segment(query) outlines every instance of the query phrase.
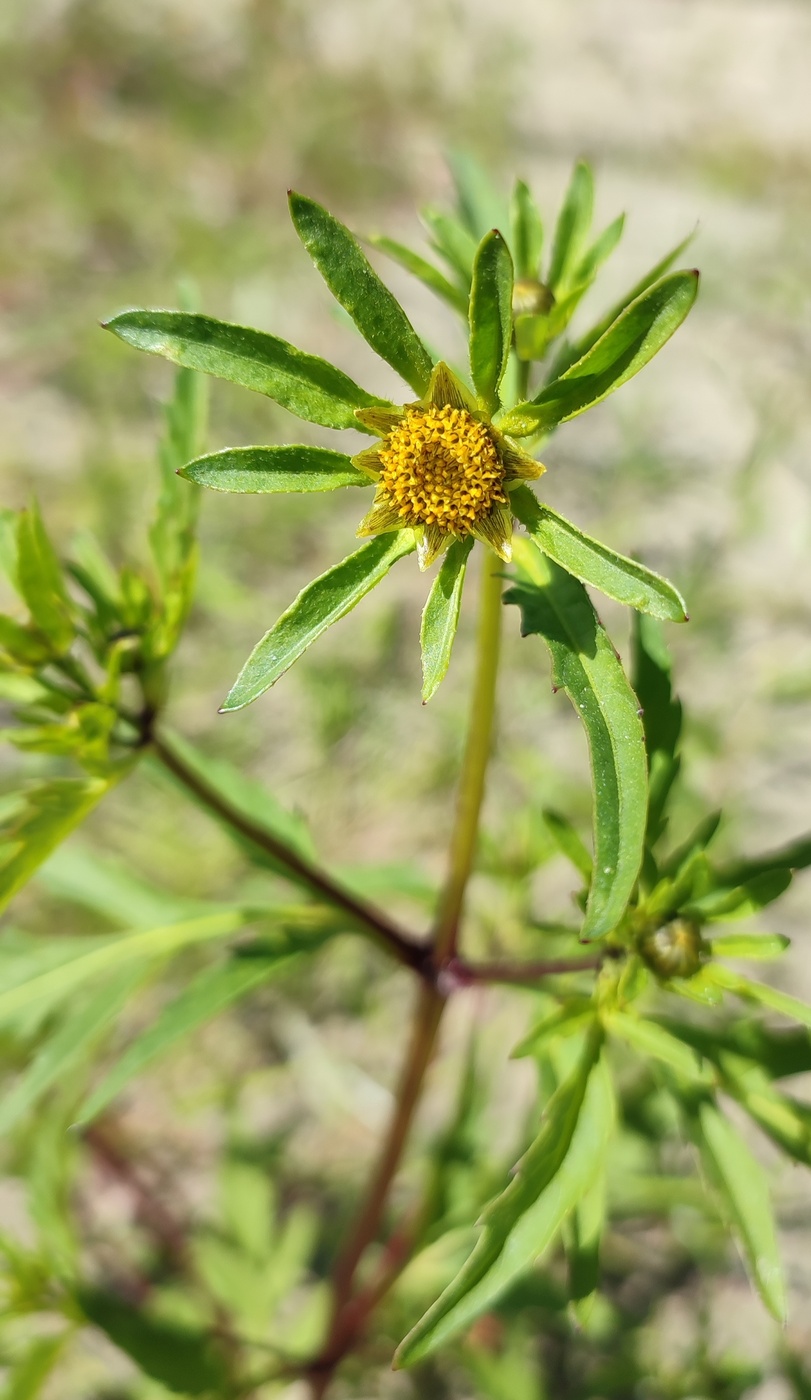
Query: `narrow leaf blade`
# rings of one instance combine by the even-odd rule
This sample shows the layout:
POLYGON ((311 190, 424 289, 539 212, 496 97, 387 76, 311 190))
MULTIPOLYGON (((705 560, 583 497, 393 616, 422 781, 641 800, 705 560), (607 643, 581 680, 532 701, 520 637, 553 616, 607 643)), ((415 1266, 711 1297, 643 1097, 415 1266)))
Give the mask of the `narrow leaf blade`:
POLYGON ((365 392, 341 371, 319 357, 308 354, 271 334, 223 322, 200 314, 158 310, 136 310, 120 313, 103 326, 133 347, 159 355, 180 366, 214 375, 267 396, 300 418, 332 429, 359 428, 354 409, 379 405, 383 401, 365 392))
POLYGON ((375 235, 370 240, 373 245, 421 281, 443 299, 446 303, 466 317, 468 306, 468 297, 459 287, 449 281, 441 271, 419 254, 400 243, 385 236, 375 235))
POLYGON ((53 850, 85 817, 110 788, 111 782, 105 779, 54 779, 34 786, 22 795, 20 806, 0 835, 0 909, 4 908, 53 850))
POLYGON ((336 300, 343 306, 373 350, 399 373, 419 396, 426 391, 433 366, 431 358, 400 305, 372 268, 354 235, 318 203, 292 191, 289 198, 291 216, 298 235, 336 300))
POLYGON ((522 180, 517 180, 513 191, 510 208, 512 248, 517 276, 522 279, 538 279, 540 274, 540 263, 543 244, 543 223, 535 201, 526 183, 522 180))
POLYGON ((255 647, 222 706, 222 712, 237 710, 250 703, 272 686, 318 637, 353 608, 385 576, 396 561, 415 549, 411 531, 399 531, 394 534, 375 537, 350 556, 308 585, 255 647))
POLYGON ((585 725, 590 751, 594 797, 594 855, 593 872, 581 940, 595 939, 609 932, 620 919, 631 896, 642 862, 647 804, 647 769, 643 733, 637 702, 612 645, 601 626, 581 584, 537 550, 529 541, 515 540, 513 553, 520 570, 517 584, 505 595, 505 601, 519 604, 522 615, 522 633, 542 635, 552 655, 554 684, 566 690, 585 725))
POLYGON ((180 475, 193 482, 220 491, 243 493, 314 492, 333 490, 345 486, 370 486, 370 477, 352 466, 350 459, 344 454, 324 448, 294 445, 264 447, 250 446, 223 450, 196 458, 181 469, 180 475))
POLYGON ((556 296, 571 280, 592 221, 594 190, 593 174, 588 164, 580 160, 575 166, 557 221, 548 276, 549 285, 556 296))
POLYGON ((434 581, 423 612, 420 637, 423 675, 422 701, 426 704, 433 696, 447 673, 459 618, 467 561, 473 541, 469 538, 454 541, 447 551, 434 581))
POLYGON ((508 361, 512 334, 512 307, 513 269, 511 256, 506 243, 498 230, 493 230, 482 239, 474 264, 470 303, 470 363, 473 382, 477 392, 488 407, 494 409, 499 403, 498 392, 508 361))

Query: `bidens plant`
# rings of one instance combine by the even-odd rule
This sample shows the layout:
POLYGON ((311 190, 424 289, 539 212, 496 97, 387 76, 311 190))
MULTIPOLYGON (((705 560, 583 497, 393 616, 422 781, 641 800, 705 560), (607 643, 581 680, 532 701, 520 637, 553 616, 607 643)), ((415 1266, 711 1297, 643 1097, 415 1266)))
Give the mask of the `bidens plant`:
MULTIPOLYGON (((725 1108, 734 1103, 789 1158, 811 1166, 809 1111, 781 1082, 811 1068, 811 1007, 728 964, 780 956, 788 940, 767 930, 729 934, 727 921, 761 914, 811 860, 811 837, 755 858, 716 858, 717 812, 680 834, 681 713, 660 622, 685 620, 684 603, 671 583, 585 534, 534 494, 543 442, 556 427, 597 404, 645 365, 684 319, 696 296, 697 274, 670 270, 684 243, 662 260, 591 331, 569 340, 569 321, 623 230, 619 219, 591 242, 592 173, 577 165, 544 262, 541 215, 522 181, 503 217, 475 169, 458 173, 458 212, 425 211, 435 261, 384 236, 371 241, 428 285, 467 323, 469 373, 431 355, 349 231, 311 199, 290 196, 294 225, 334 295, 378 354, 402 376, 412 396, 398 406, 367 393, 337 368, 274 337, 186 311, 127 311, 108 324, 123 339, 180 365, 161 455, 162 484, 147 570, 117 569, 87 537, 63 566, 36 511, 2 515, 1 558, 20 608, 0 621, 0 684, 15 721, 3 735, 20 750, 84 769, 38 776, 3 808, 0 898, 5 905, 110 788, 141 766, 145 780, 171 785, 222 825, 253 869, 249 895, 215 905, 144 887, 87 854, 41 874, 61 897, 114 923, 107 936, 6 935, 0 1025, 18 1074, 0 1108, 5 1133, 16 1130, 39 1238, 24 1246, 0 1236, 8 1317, 19 1329, 1 1350, 15 1396, 34 1396, 57 1367, 67 1397, 76 1340, 94 1326, 135 1364, 120 1393, 139 1400, 170 1394, 273 1397, 298 1378, 318 1400, 340 1371, 356 1394, 380 1389, 368 1372, 387 1362, 416 1369, 415 1394, 481 1395, 496 1400, 549 1393, 567 1376, 566 1396, 741 1394, 759 1377, 723 1368, 700 1346, 679 1381, 650 1357, 640 1330, 679 1277, 717 1270, 731 1229, 767 1309, 782 1322, 787 1304, 766 1173, 725 1108), (224 704, 234 711, 257 697, 408 554, 434 573, 422 618, 423 699, 430 699, 449 667, 470 550, 482 547, 479 617, 469 722, 445 882, 426 902, 430 932, 403 927, 381 905, 413 888, 413 872, 367 871, 377 904, 321 864, 305 820, 229 763, 211 759, 165 727, 167 671, 193 596, 199 485, 241 492, 373 490, 356 531, 365 543, 306 587, 257 645, 224 704), (283 997, 312 960, 345 934, 369 937, 418 991, 390 1123, 359 1204, 319 1160, 301 1193, 301 1161, 242 1142, 226 1150, 216 1202, 191 1219, 177 1219, 121 1120, 126 1089, 212 1019, 274 985, 283 997), (589 742, 593 796, 592 842, 534 791, 488 843, 480 821, 494 722, 503 616, 547 646, 554 685, 571 699, 589 742), (529 1019, 513 1052, 538 1065, 538 1108, 507 1143, 487 1125, 506 1068, 485 1064, 479 1043, 486 1002, 480 1001, 446 1124, 421 1148, 422 1184, 401 1218, 390 1201, 449 999, 497 982, 529 1001, 529 1019), (354 455, 308 445, 243 447, 203 456, 204 383, 194 371, 207 371, 266 394, 307 421, 376 439, 354 455), (139 1239, 110 1248, 87 1181, 90 1168, 110 1173, 134 1201, 139 1239), (566 922, 538 918, 534 892, 539 868, 558 855, 570 862, 578 887, 566 922), (477 866, 497 885, 499 921, 491 958, 472 958, 470 934, 481 916, 467 889, 477 866), (584 585, 635 608, 632 675, 627 675, 584 585), (667 1227, 673 1272, 658 1272, 628 1245, 628 1229, 653 1217, 667 1227), (680 1144, 692 1143, 705 1185, 694 1180, 680 1144), (52 1316, 48 1334, 25 1323, 40 1312, 52 1316), (794 1024, 765 1021, 762 1007, 794 1024)), ((373 982, 385 974, 371 959, 357 976, 373 982)), ((239 1072, 225 1069, 230 1114, 239 1072)), ((786 1353, 785 1374, 801 1378, 802 1362, 786 1353)))

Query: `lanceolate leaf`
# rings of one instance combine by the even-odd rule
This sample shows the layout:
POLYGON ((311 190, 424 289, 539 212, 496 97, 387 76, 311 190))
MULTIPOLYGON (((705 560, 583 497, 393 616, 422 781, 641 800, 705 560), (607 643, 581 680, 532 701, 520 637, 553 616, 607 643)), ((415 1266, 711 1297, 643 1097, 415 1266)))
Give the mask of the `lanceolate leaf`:
POLYGON ((600 624, 581 583, 544 556, 528 541, 514 540, 514 557, 520 569, 518 583, 505 595, 505 601, 519 603, 522 615, 522 633, 542 635, 552 655, 554 684, 567 691, 585 726, 590 748, 594 797, 594 865, 584 924, 581 939, 596 939, 614 928, 624 912, 636 882, 642 860, 647 800, 647 775, 643 733, 636 700, 611 643, 600 624))
POLYGON ((707 970, 715 984, 748 1001, 754 1001, 811 1028, 811 1006, 791 995, 772 987, 741 976, 721 964, 711 963, 707 970))
POLYGON ((513 274, 512 259, 502 235, 495 229, 483 238, 478 250, 474 266, 470 303, 470 363, 473 382, 477 392, 491 410, 499 404, 498 392, 508 361, 512 335, 512 304, 513 274))
POLYGON ((411 531, 399 531, 371 539, 358 550, 307 586, 256 646, 224 702, 223 712, 236 710, 253 701, 278 680, 281 676, 325 630, 351 610, 388 572, 394 563, 415 548, 411 531))
POLYGON ((171 1391, 183 1395, 210 1395, 222 1392, 226 1377, 226 1368, 212 1346, 209 1332, 187 1328, 150 1317, 141 1305, 137 1307, 114 1295, 109 1289, 83 1289, 78 1291, 78 1302, 89 1321, 104 1332, 117 1347, 130 1357, 140 1371, 171 1391))
POLYGON ((289 199, 291 215, 296 231, 335 298, 347 311, 366 340, 379 356, 392 366, 419 396, 426 391, 433 366, 430 355, 420 340, 402 308, 371 266, 353 234, 321 206, 307 197, 291 192, 289 199))
POLYGON ((512 248, 517 276, 522 279, 538 279, 540 274, 540 262, 543 243, 543 223, 532 194, 523 180, 518 180, 514 188, 511 201, 511 228, 512 248))
POLYGON ((468 296, 460 288, 449 281, 441 271, 416 252, 385 236, 378 235, 371 238, 372 244, 429 287, 454 309, 466 317, 468 308, 468 296))
POLYGON ((37 626, 59 652, 69 648, 75 634, 71 605, 60 564, 43 524, 38 508, 35 503, 20 513, 17 529, 17 559, 16 576, 19 589, 37 626))
POLYGON ((666 580, 637 562, 616 553, 590 537, 545 505, 540 505, 529 487, 519 486, 510 495, 513 512, 529 532, 536 545, 548 556, 577 578, 618 601, 659 618, 679 622, 688 620, 684 602, 677 590, 666 580))
POLYGON ((682 705, 672 694, 671 663, 659 624, 650 617, 637 613, 634 618, 632 683, 642 709, 649 770, 649 809, 648 824, 651 842, 655 842, 664 830, 663 815, 668 796, 679 769, 678 749, 682 720, 682 705))
POLYGON ((20 802, 9 822, 0 833, 0 910, 4 907, 54 849, 84 818, 111 786, 110 781, 101 779, 53 779, 32 787, 20 796, 20 802))
POLYGON ((173 363, 223 378, 246 388, 265 394, 298 417, 331 428, 359 428, 354 409, 382 403, 380 399, 368 394, 342 372, 317 356, 310 355, 267 333, 222 322, 207 316, 176 311, 134 310, 120 314, 104 324, 106 328, 136 348, 163 356, 173 363))
POLYGON ((179 474, 196 483, 221 491, 245 493, 308 492, 332 490, 344 486, 371 486, 370 477, 352 466, 350 459, 342 453, 319 447, 292 445, 226 449, 190 461, 179 474))
POLYGON ((447 672, 458 623, 467 562, 473 541, 469 539, 454 541, 447 551, 434 581, 422 615, 421 644, 423 675, 422 703, 431 699, 447 672))
POLYGON ((606 1067, 598 1060, 599 1040, 592 1036, 574 1073, 560 1087, 548 1104, 538 1137, 516 1167, 510 1184, 484 1211, 480 1240, 460 1273, 402 1343, 395 1356, 395 1366, 409 1366, 424 1359, 484 1312, 543 1255, 568 1215, 591 1186, 600 1171, 614 1125, 613 1091, 606 1067))
POLYGON ((152 1025, 132 1042, 113 1068, 89 1096, 77 1114, 77 1123, 84 1125, 97 1116, 121 1091, 134 1078, 157 1059, 167 1053, 179 1042, 222 1011, 239 1000, 287 966, 298 951, 293 946, 274 957, 234 958, 224 964, 218 964, 201 972, 178 997, 172 1000, 152 1025))
POLYGON ((532 401, 518 405, 499 421, 500 430, 510 434, 520 436, 546 432, 597 404, 639 372, 668 340, 685 318, 694 303, 698 287, 698 272, 684 271, 671 274, 645 293, 620 316, 589 351, 557 380, 550 384, 532 401))
POLYGON ((454 217, 429 207, 421 211, 422 217, 433 237, 434 246, 450 266, 456 270, 466 285, 470 283, 477 245, 477 241, 466 227, 454 217))
POLYGON ((751 1274, 765 1304, 774 1317, 783 1324, 786 1319, 786 1297, 768 1184, 762 1168, 734 1127, 709 1098, 699 1104, 692 1122, 707 1175, 717 1191, 723 1207, 741 1243, 751 1274))
POLYGON ((556 296, 571 280, 591 224, 593 207, 594 188, 593 175, 589 166, 581 161, 576 164, 557 222, 548 277, 549 285, 556 296))

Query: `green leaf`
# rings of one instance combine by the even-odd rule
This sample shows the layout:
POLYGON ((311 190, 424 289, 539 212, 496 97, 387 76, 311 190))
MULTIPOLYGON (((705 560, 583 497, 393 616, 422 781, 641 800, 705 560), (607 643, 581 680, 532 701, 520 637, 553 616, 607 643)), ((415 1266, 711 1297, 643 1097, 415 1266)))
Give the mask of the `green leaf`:
POLYGON ((445 154, 450 169, 456 193, 458 212, 461 220, 477 241, 491 228, 499 224, 504 211, 502 200, 483 166, 466 151, 452 151, 445 154))
POLYGON ((688 1083, 712 1083, 712 1076, 703 1068, 696 1052, 658 1023, 624 1011, 615 1011, 606 1020, 606 1029, 621 1038, 646 1060, 652 1057, 661 1061, 688 1083))
POLYGON ((57 1335, 35 1340, 28 1348, 22 1358, 16 1360, 6 1376, 3 1392, 3 1400, 35 1400, 41 1393, 47 1379, 53 1372, 71 1336, 71 1330, 66 1330, 57 1335))
POLYGON ((69 1073, 110 1027, 126 1004, 132 992, 144 975, 143 969, 127 967, 123 974, 108 982, 77 1010, 68 1014, 56 1031, 44 1044, 18 1078, 0 1105, 0 1132, 5 1133, 17 1124, 48 1089, 69 1073))
POLYGON ((748 1001, 755 1001, 774 1010, 811 1028, 811 1007, 793 996, 765 984, 754 982, 737 974, 721 964, 714 963, 709 966, 707 971, 718 986, 748 1001))
POLYGON ((420 255, 407 247, 385 236, 377 235, 371 237, 369 241, 378 249, 386 254, 402 267, 420 280, 455 310, 467 318, 468 308, 468 297, 458 286, 450 282, 439 269, 420 255))
MULTIPOLYGON (((147 1030, 135 1039, 110 1071, 84 1102, 76 1117, 77 1124, 86 1125, 108 1106, 128 1083, 156 1060, 170 1051, 176 1044, 287 966, 302 951, 292 944, 270 957, 238 957, 205 969, 169 1004, 147 1030)), ((315 946, 311 937, 307 947, 315 946)))
POLYGON ((791 884, 792 874, 790 870, 773 869, 754 876, 742 885, 731 888, 720 885, 697 898, 692 898, 681 907, 684 912, 697 918, 706 920, 739 919, 757 913, 780 897, 791 884))
POLYGON ((540 1133, 515 1169, 509 1185, 483 1212, 481 1237, 459 1274, 400 1345, 395 1356, 395 1367, 413 1365, 428 1356, 481 1315, 543 1255, 564 1221, 598 1176, 614 1126, 613 1090, 607 1070, 599 1059, 599 1042, 593 1036, 573 1074, 562 1084, 546 1107, 540 1133))
POLYGON ((372 538, 359 549, 307 586, 255 647, 223 704, 221 713, 236 710, 250 703, 276 682, 284 673, 323 632, 345 615, 377 584, 382 580, 396 561, 413 551, 415 547, 412 533, 408 530, 372 538))
POLYGON ((588 1028, 594 1022, 596 1015, 596 1007, 592 998, 577 996, 569 999, 544 1016, 513 1049, 510 1058, 516 1059, 545 1053, 547 1046, 555 1040, 568 1037, 588 1028))
MULTIPOLYGON (((285 809, 263 783, 251 777, 231 762, 202 752, 177 733, 162 728, 160 736, 163 748, 182 763, 229 810, 246 819, 289 848, 304 861, 313 861, 316 854, 308 825, 301 813, 285 809)), ((215 809, 213 804, 198 798, 204 810, 221 821, 224 831, 234 840, 253 862, 295 881, 296 876, 236 828, 229 817, 215 809)), ((170 781, 187 799, 195 793, 157 758, 147 756, 148 769, 157 779, 170 781)))
POLYGON ((750 857, 730 864, 717 873, 724 886, 733 887, 741 885, 754 878, 775 870, 786 870, 797 871, 811 866, 811 836, 804 835, 784 846, 759 857, 750 857))
POLYGON ((428 206, 421 211, 421 217, 432 235, 433 245, 446 261, 459 275, 466 287, 470 284, 477 245, 477 240, 469 230, 458 219, 428 206))
POLYGON ((588 884, 591 880, 593 871, 592 858, 580 835, 566 817, 550 808, 545 808, 542 815, 545 824, 556 845, 583 877, 588 884))
POLYGON ((32 786, 21 795, 19 806, 0 833, 0 909, 4 908, 16 893, 31 877, 39 866, 83 819, 110 788, 111 782, 105 779, 55 779, 32 786))
POLYGON ((299 492, 326 491, 349 485, 370 487, 371 483, 368 475, 356 469, 346 455, 324 448, 290 445, 285 446, 256 447, 252 446, 224 450, 197 458, 182 469, 180 475, 193 482, 221 491, 246 493, 299 492))
POLYGON ((615 600, 659 618, 679 622, 687 621, 684 599, 667 580, 633 560, 626 558, 591 538, 547 506, 539 504, 532 491, 523 484, 511 492, 510 498, 514 514, 526 528, 541 551, 582 582, 595 587, 615 600))
POLYGON ((454 540, 448 549, 433 583, 423 612, 420 635, 423 676, 422 700, 425 704, 431 699, 447 673, 458 624, 468 556, 473 544, 472 537, 462 540, 454 540))
POLYGON ((72 605, 66 589, 62 569, 52 544, 46 532, 36 502, 19 514, 17 530, 17 581, 22 595, 38 628, 49 640, 57 652, 64 652, 71 646, 75 633, 72 605))
POLYGON ((519 179, 514 186, 510 208, 511 240, 517 278, 535 281, 540 275, 540 264, 543 242, 543 226, 541 217, 534 199, 526 183, 519 179))
POLYGON ((499 421, 500 431, 517 436, 546 433, 599 403, 638 373, 664 345, 683 321, 694 303, 698 288, 698 273, 694 271, 672 273, 630 305, 586 354, 530 402, 519 404, 499 421))
POLYGON ((363 336, 379 356, 394 368, 419 396, 426 392, 433 367, 432 360, 400 305, 372 268, 354 235, 318 203, 292 191, 289 198, 291 216, 298 235, 333 295, 348 313, 363 336))
POLYGON ((614 250, 621 239, 624 229, 625 215, 621 214, 605 228, 584 255, 574 272, 573 281, 579 293, 578 301, 594 280, 599 269, 614 250))
POLYGON ((155 518, 149 532, 150 545, 159 573, 163 595, 168 598, 182 593, 179 622, 184 619, 190 602, 190 586, 186 586, 186 567, 195 549, 195 531, 200 495, 177 480, 177 473, 183 465, 202 451, 206 436, 208 396, 208 380, 189 369, 181 368, 176 372, 174 393, 165 410, 165 427, 159 451, 160 491, 155 518))
POLYGON ((472 379, 477 392, 489 409, 494 410, 499 404, 499 389, 508 361, 512 336, 512 309, 513 267, 509 249, 501 234, 494 229, 484 237, 477 251, 473 272, 470 302, 470 362, 472 379))
POLYGON ((811 1036, 806 1029, 776 1030, 764 1025, 759 1019, 737 1020, 723 1027, 715 1026, 710 1030, 692 1022, 686 1023, 679 1022, 670 1017, 657 1017, 658 1022, 675 1035, 692 1045, 706 1057, 717 1061, 723 1053, 753 1061, 765 1069, 771 1079, 811 1071, 811 1036))
POLYGON ((69 902, 98 915, 106 922, 131 931, 190 918, 210 911, 210 903, 168 893, 147 880, 141 880, 133 872, 129 863, 113 857, 103 856, 73 840, 68 847, 57 848, 35 877, 52 898, 69 902))
POLYGON ((223 938, 244 927, 255 915, 255 911, 238 908, 220 910, 212 914, 151 929, 104 939, 96 937, 74 941, 65 948, 65 962, 44 972, 35 971, 32 977, 0 993, 0 1020, 41 999, 51 1002, 62 999, 83 983, 139 959, 168 957, 181 949, 214 938, 223 938), (87 942, 86 952, 77 947, 77 942, 87 942))
POLYGON ((304 420, 332 428, 360 428, 354 409, 379 405, 384 401, 368 394, 342 372, 319 357, 310 355, 267 333, 223 322, 198 314, 157 310, 136 310, 120 313, 103 325, 133 347, 162 356, 176 364, 216 376, 265 395, 304 420))
POLYGON ((221 1394, 227 1378, 224 1364, 212 1347, 207 1331, 184 1328, 148 1316, 146 1312, 124 1301, 106 1289, 79 1289, 77 1299, 88 1321, 104 1332, 116 1346, 128 1356, 142 1372, 173 1392, 183 1395, 200 1395, 221 1394))
POLYGON ((754 1070, 748 1065, 735 1064, 727 1059, 724 1063, 726 1086, 757 1125, 791 1158, 807 1166, 811 1166, 811 1107, 773 1089, 766 1075, 759 1069, 754 1070))
POLYGON ((706 1174, 716 1189, 723 1209, 740 1240, 751 1275, 766 1306, 779 1323, 786 1321, 786 1303, 784 1282, 778 1250, 768 1182, 762 1169, 737 1131, 711 1100, 704 1099, 690 1119, 699 1146, 706 1174))
POLYGON ((683 239, 661 259, 616 303, 612 307, 600 321, 572 345, 566 345, 554 362, 551 378, 555 378, 576 361, 582 358, 627 308, 633 302, 665 275, 690 244, 695 236, 694 230, 687 237, 683 239))
POLYGON ((672 689, 672 665, 659 623, 647 615, 635 613, 632 640, 632 684, 641 706, 649 769, 649 801, 648 830, 652 845, 660 837, 664 829, 663 819, 668 797, 679 770, 678 747, 682 723, 682 708, 672 689))
POLYGON ((782 935, 744 935, 721 936, 710 940, 709 947, 713 956, 770 960, 780 956, 790 947, 791 939, 782 935))
POLYGON ((588 164, 579 160, 575 166, 557 221, 547 282, 556 296, 574 280, 574 273, 592 221, 594 190, 593 174, 588 164))
POLYGON ((553 661, 553 684, 566 690, 585 725, 590 751, 594 797, 594 856, 593 873, 581 940, 595 939, 616 927, 633 892, 642 861, 647 801, 647 776, 643 732, 636 701, 611 642, 601 626, 581 584, 538 551, 529 541, 514 540, 514 556, 520 572, 517 584, 505 596, 505 601, 518 603, 522 612, 522 635, 540 634, 548 645, 553 661))
POLYGON ((572 1212, 566 1235, 566 1251, 569 1270, 569 1291, 576 1318, 581 1326, 588 1320, 600 1281, 600 1249, 607 1218, 607 1187, 605 1166, 572 1212))

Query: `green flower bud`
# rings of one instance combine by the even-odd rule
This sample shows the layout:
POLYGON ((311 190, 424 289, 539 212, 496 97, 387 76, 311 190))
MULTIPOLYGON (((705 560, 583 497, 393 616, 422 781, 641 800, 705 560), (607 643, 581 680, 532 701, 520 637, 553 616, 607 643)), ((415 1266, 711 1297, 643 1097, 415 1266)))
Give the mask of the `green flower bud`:
POLYGON ((534 279, 527 278, 515 280, 513 289, 512 308, 514 317, 525 315, 545 315, 555 306, 555 298, 551 290, 544 284, 534 279))
POLYGON ((675 977, 692 977, 701 967, 704 946, 699 927, 693 920, 677 916, 657 929, 644 933, 639 940, 639 953, 643 960, 659 978, 666 980, 675 977))

